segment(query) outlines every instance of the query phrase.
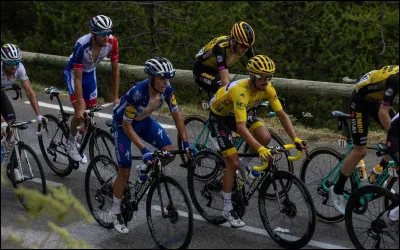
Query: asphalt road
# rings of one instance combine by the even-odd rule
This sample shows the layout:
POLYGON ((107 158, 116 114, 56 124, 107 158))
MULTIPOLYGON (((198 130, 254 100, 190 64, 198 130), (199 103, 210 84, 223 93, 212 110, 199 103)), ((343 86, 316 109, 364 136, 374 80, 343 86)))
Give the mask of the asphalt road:
MULTIPOLYGON (((263 227, 259 215, 256 195, 247 210, 244 220, 247 226, 240 229, 233 229, 227 223, 217 226, 206 222, 193 207, 194 217, 194 227, 193 238, 188 248, 201 249, 247 248, 251 249, 280 248, 269 236, 263 227)), ((130 232, 126 235, 122 235, 113 230, 107 230, 96 223, 88 224, 80 217, 74 218, 70 224, 64 225, 74 239, 85 241, 95 248, 133 248, 137 249, 150 248, 157 248, 152 238, 147 225, 145 213, 145 198, 139 205, 139 211, 135 212, 133 219, 128 225, 130 232)), ((18 217, 28 215, 16 198, 11 186, 1 186, 1 248, 10 248, 14 245, 5 240, 10 232, 17 234, 25 240, 22 246, 29 249, 33 243, 43 241, 46 237, 50 237, 41 248, 53 248, 59 246, 61 240, 52 233, 47 224, 47 219, 37 219, 31 224, 19 222, 18 217)), ((41 154, 36 133, 36 124, 21 132, 24 142, 34 148, 42 162, 47 180, 49 185, 63 185, 71 189, 76 198, 87 208, 84 187, 84 180, 87 164, 74 171, 68 176, 63 178, 55 175, 47 165, 41 154)), ((317 226, 313 238, 305 248, 354 248, 347 234, 344 222, 329 224, 317 221, 317 226)), ((11 100, 19 120, 36 118, 24 92, 22 100, 11 100)), ((167 174, 175 178, 187 191, 187 170, 178 166, 182 161, 177 157, 175 161, 170 164, 167 174)), ((57 105, 56 101, 51 101, 46 94, 37 93, 41 108, 41 113, 57 114, 57 110, 46 104, 57 105)), ((372 167, 379 160, 371 152, 366 159, 368 172, 372 167)), ((168 128, 167 132, 176 147, 177 130, 173 128, 168 128)), ((175 125, 170 117, 160 116, 157 121, 163 124, 175 125)), ((98 116, 96 120, 100 126, 105 128, 105 122, 108 118, 98 116)), ((301 160, 295 163, 295 175, 299 174, 301 160)), ((345 148, 330 144, 329 145, 344 153, 345 148)), ((71 107, 68 99, 64 98, 62 103, 66 106, 71 107)), ((111 116, 111 108, 107 108, 102 112, 111 116)), ((311 149, 321 145, 310 144, 311 149)))

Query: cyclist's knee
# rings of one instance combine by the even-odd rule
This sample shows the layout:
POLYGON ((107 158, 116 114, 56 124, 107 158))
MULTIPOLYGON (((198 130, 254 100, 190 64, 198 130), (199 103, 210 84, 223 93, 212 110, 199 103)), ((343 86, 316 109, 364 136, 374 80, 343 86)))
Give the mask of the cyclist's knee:
POLYGON ((352 153, 357 157, 361 159, 364 158, 367 154, 367 150, 366 146, 357 146, 355 145, 352 153))
POLYGON ((130 175, 130 172, 131 168, 119 168, 119 174, 120 178, 128 180, 130 175))
POLYGON ((240 166, 239 163, 238 155, 236 154, 232 154, 234 155, 230 155, 226 157, 225 156, 226 167, 232 170, 235 170, 236 171, 239 167, 240 166))

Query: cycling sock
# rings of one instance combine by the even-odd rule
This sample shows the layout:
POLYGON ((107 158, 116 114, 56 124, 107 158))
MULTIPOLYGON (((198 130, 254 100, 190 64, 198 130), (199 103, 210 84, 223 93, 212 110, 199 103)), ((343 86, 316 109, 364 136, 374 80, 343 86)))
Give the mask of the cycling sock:
POLYGON ((76 142, 75 137, 76 136, 72 136, 70 133, 69 142, 71 143, 75 143, 76 142))
POLYGON ((345 184, 348 178, 348 176, 345 176, 341 171, 338 179, 334 187, 334 190, 332 190, 336 193, 335 194, 343 195, 344 187, 345 184))
POLYGON ((121 199, 119 199, 113 195, 113 202, 114 200, 113 205, 111 211, 111 213, 116 214, 120 214, 121 212, 120 208, 121 204, 121 199))
POLYGON ((398 221, 399 219, 399 206, 397 206, 397 207, 391 210, 390 209, 389 215, 389 219, 393 221, 398 221))
POLYGON ((232 202, 231 200, 232 194, 230 191, 229 193, 221 192, 223 193, 224 201, 224 212, 228 212, 232 210, 233 210, 232 202))

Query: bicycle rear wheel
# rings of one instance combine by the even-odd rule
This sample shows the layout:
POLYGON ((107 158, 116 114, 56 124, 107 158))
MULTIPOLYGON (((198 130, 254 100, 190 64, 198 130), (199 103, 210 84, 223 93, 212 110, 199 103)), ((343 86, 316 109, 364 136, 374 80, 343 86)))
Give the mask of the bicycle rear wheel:
POLYGON ((58 125, 58 120, 55 116, 48 114, 44 115, 47 119, 47 132, 44 128, 39 135, 38 133, 38 138, 40 147, 43 157, 52 171, 61 177, 68 176, 73 170, 69 163, 68 155, 65 147, 68 142, 68 132, 63 130, 65 129, 58 125))
POLYGON ((346 228, 349 236, 354 246, 358 249, 372 248, 395 249, 399 249, 399 224, 395 222, 394 225, 389 225, 388 214, 388 209, 383 206, 382 198, 388 200, 388 205, 393 208, 399 205, 399 196, 392 193, 388 190, 382 187, 373 185, 367 185, 355 190, 348 201, 346 206, 345 215, 346 228))
POLYGON ((258 202, 260 215, 265 228, 273 240, 281 246, 285 248, 302 248, 310 241, 315 231, 316 225, 316 216, 314 204, 311 196, 306 187, 301 180, 294 175, 286 171, 277 171, 268 176, 260 188, 258 202), (266 198, 269 193, 274 193, 279 195, 274 199, 266 198), (290 183, 290 188, 287 188, 287 183, 290 183))
MULTIPOLYGON (((10 162, 8 167, 11 180, 14 188, 18 188, 23 187, 28 189, 35 190, 43 194, 47 194, 47 190, 45 176, 41 163, 38 157, 32 148, 27 145, 23 143, 18 144, 19 159, 17 156, 15 150, 13 151, 10 162), (17 180, 14 171, 15 167, 19 174, 19 175, 23 179, 17 180), (20 162, 17 160, 20 159, 20 162)), ((35 199, 23 194, 17 194, 17 198, 26 209, 31 210, 41 210, 41 204, 37 204, 35 199)))
POLYGON ((167 249, 186 249, 191 241, 193 230, 193 214, 190 201, 186 193, 177 181, 167 176, 160 177, 159 182, 155 181, 150 188, 147 196, 146 209, 147 220, 150 232, 155 242, 160 248, 167 249))
MULTIPOLYGON (((335 150, 329 148, 321 147, 322 148, 317 148, 311 151, 302 163, 300 173, 301 179, 307 187, 313 198, 316 210, 317 216, 321 221, 328 223, 337 223, 344 220, 344 216, 334 208, 333 202, 329 196, 329 187, 335 184, 336 181, 337 171, 340 171, 341 167, 336 168, 342 159, 341 154, 335 150), (326 180, 323 188, 322 184, 323 180, 331 173, 332 178, 326 180)), ((347 181, 345 187, 346 192, 351 192, 351 181, 347 181)))
MULTIPOLYGON (((211 134, 207 127, 204 132, 200 138, 200 134, 206 124, 207 120, 199 115, 191 115, 184 118, 184 122, 187 133, 189 143, 192 148, 193 146, 196 151, 200 151, 206 148, 215 150, 219 150, 218 144, 215 138, 211 137, 211 134), (194 145, 196 141, 197 141, 197 145, 194 145), (206 138, 208 134, 208 139, 206 138)), ((180 150, 183 150, 183 143, 178 135, 177 144, 180 150)), ((181 154, 180 156, 183 163, 185 164, 187 163, 187 159, 185 154, 181 154)))
POLYGON ((116 161, 115 150, 115 145, 114 147, 115 142, 114 137, 109 133, 108 132, 98 128, 91 138, 89 144, 89 155, 91 160, 95 158, 95 156, 100 155, 106 155, 108 156, 115 161, 116 161))
POLYGON ((85 191, 88 207, 93 216, 98 223, 103 227, 109 229, 113 228, 113 224, 112 219, 109 214, 113 204, 113 186, 118 174, 118 168, 117 163, 107 156, 103 155, 98 155, 91 161, 86 171, 85 180, 85 191))

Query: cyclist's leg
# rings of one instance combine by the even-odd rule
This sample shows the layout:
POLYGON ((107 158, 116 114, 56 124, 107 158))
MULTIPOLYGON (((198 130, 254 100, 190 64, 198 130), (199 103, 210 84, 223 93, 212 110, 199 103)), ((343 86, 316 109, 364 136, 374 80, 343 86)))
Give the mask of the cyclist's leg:
POLYGON ((5 91, 1 91, 1 105, 0 110, 1 108, 1 114, 6 122, 13 122, 17 119, 16 118, 15 112, 11 103, 9 99, 5 93, 5 91))
POLYGON ((366 146, 367 142, 368 128, 368 122, 370 111, 374 106, 365 101, 354 91, 350 99, 350 103, 349 107, 351 116, 352 114, 351 124, 351 128, 354 146, 352 151, 346 158, 343 163, 338 180, 333 187, 332 185, 329 190, 329 194, 333 200, 334 206, 341 214, 345 215, 345 202, 343 193, 345 184, 347 180, 350 176, 354 167, 355 167, 358 162, 366 156, 367 152, 366 146))
MULTIPOLYGON (((399 114, 397 114, 393 119, 391 123, 390 129, 389 129, 386 142, 388 149, 388 151, 393 160, 394 160, 397 167, 397 173, 399 173, 399 143, 400 123, 399 114)), ((399 206, 397 206, 397 207, 389 212, 389 216, 390 220, 394 221, 398 221, 399 219, 399 206)))
POLYGON ((210 116, 209 118, 211 131, 215 134, 223 157, 224 157, 225 165, 226 166, 223 178, 223 188, 224 208, 222 212, 222 216, 229 221, 232 227, 236 228, 245 226, 245 224, 233 209, 232 200, 232 191, 234 180, 236 174, 236 170, 239 169, 239 160, 236 148, 232 143, 231 138, 231 132, 232 128, 223 123, 223 117, 218 116, 210 112, 210 116))
POLYGON ((202 66, 200 62, 196 62, 194 66, 193 72, 193 76, 195 83, 206 91, 214 94, 217 92, 221 85, 221 79, 219 73, 219 71, 217 70, 210 69, 204 66, 202 66))
POLYGON ((114 183, 113 190, 113 205, 110 213, 113 219, 114 228, 117 232, 122 233, 128 233, 128 229, 125 225, 125 223, 121 214, 121 202, 124 190, 129 179, 131 167, 131 141, 129 137, 123 132, 122 126, 114 126, 115 149, 116 157, 118 164, 118 175, 114 183))

